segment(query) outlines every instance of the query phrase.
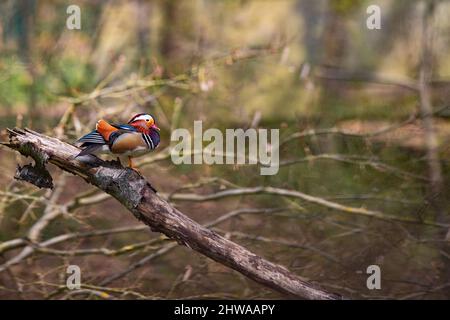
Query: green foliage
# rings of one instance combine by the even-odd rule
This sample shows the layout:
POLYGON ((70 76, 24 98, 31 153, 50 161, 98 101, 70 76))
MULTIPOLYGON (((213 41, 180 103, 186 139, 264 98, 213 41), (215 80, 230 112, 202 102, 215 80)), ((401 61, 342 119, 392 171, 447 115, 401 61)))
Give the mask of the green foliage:
POLYGON ((78 93, 90 92, 95 84, 95 77, 93 77, 93 71, 92 67, 72 57, 68 57, 57 61, 51 68, 48 75, 49 89, 53 94, 63 96, 72 96, 78 93))
POLYGON ((352 13, 356 10, 360 8, 363 4, 367 2, 366 0, 333 0, 329 2, 329 3, 331 10, 332 10, 340 15, 348 15, 352 13))
POLYGON ((32 80, 24 64, 14 56, 0 58, 0 100, 2 105, 12 107, 16 105, 25 104, 27 101, 29 88, 32 82, 32 80))

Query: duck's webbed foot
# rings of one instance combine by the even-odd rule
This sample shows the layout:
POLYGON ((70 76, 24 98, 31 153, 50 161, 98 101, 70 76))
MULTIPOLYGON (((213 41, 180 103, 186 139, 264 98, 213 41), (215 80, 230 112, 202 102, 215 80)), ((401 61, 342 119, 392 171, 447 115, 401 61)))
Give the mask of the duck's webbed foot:
POLYGON ((128 158, 129 162, 128 167, 133 170, 140 174, 142 173, 137 169, 139 168, 134 167, 132 157, 129 156, 128 158))

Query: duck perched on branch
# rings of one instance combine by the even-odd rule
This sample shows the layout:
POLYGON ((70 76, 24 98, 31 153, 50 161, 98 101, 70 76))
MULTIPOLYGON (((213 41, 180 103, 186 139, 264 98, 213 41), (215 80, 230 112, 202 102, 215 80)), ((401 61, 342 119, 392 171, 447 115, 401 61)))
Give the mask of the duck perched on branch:
POLYGON ((149 114, 141 113, 136 115, 126 124, 110 124, 104 120, 99 120, 96 125, 96 129, 80 138, 76 143, 81 143, 82 151, 76 156, 78 157, 90 154, 113 154, 122 157, 128 157, 129 167, 134 169, 132 159, 134 157, 138 157, 155 149, 160 144, 160 130, 156 125, 154 117, 149 114))

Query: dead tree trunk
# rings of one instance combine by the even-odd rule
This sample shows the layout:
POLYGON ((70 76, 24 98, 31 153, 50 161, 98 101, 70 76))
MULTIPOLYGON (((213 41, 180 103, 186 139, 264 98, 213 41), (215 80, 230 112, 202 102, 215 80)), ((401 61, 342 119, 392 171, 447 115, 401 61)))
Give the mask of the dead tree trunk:
POLYGON ((56 139, 28 130, 15 129, 10 131, 9 143, 3 144, 18 151, 23 155, 32 157, 35 161, 35 166, 27 165, 23 167, 18 167, 15 177, 32 183, 40 187, 53 187, 52 178, 46 168, 46 163, 51 163, 62 169, 80 177, 116 198, 125 207, 138 219, 150 227, 153 231, 163 233, 170 238, 212 259, 237 271, 265 286, 282 293, 305 299, 340 299, 340 296, 317 288, 290 272, 286 268, 263 259, 237 244, 202 226, 183 214, 157 195, 152 187, 140 174, 129 168, 124 168, 116 162, 106 162, 94 157, 88 162, 82 162, 74 158, 80 149, 56 139))

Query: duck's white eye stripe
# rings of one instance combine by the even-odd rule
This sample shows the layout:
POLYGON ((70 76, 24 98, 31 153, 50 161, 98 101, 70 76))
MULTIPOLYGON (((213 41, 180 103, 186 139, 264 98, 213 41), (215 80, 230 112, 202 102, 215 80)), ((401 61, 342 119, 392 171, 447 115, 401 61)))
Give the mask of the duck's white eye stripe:
POLYGON ((151 116, 147 115, 142 115, 137 117, 132 121, 138 121, 140 120, 149 121, 153 119, 151 116))

